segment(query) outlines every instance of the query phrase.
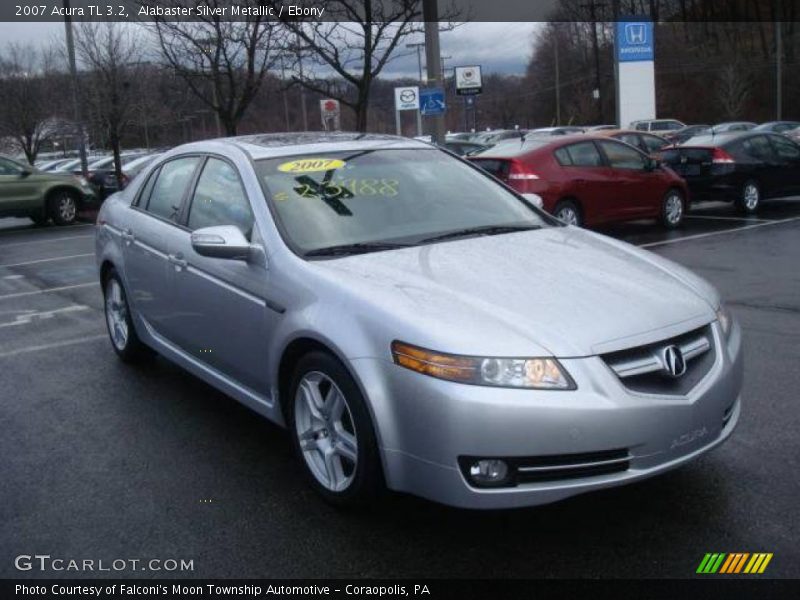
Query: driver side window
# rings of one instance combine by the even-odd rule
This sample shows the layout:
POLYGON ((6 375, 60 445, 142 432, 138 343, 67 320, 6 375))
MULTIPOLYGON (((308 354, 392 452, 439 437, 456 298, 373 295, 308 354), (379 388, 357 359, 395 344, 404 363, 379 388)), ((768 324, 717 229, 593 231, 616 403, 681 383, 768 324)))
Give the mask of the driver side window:
POLYGON ((232 165, 219 159, 209 157, 198 180, 188 216, 188 227, 192 230, 210 226, 233 225, 239 228, 246 238, 250 239, 254 220, 247 196, 240 181, 238 173, 232 165))

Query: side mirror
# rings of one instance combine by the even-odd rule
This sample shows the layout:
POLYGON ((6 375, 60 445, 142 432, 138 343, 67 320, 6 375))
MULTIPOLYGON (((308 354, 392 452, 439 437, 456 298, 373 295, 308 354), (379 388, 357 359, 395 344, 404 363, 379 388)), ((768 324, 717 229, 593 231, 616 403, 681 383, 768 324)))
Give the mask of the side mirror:
POLYGON ((31 175, 33 171, 32 170, 27 168, 23 168, 20 172, 20 178, 26 178, 31 175))
POLYGON ((645 165, 645 171, 651 172, 652 171, 656 170, 660 162, 650 157, 649 156, 646 160, 645 165))
POLYGON ((191 234, 191 243, 194 251, 203 256, 227 259, 246 260, 250 257, 251 245, 238 227, 230 225, 206 227, 198 229, 191 234))
POLYGON ((522 195, 525 199, 538 208, 543 208, 543 201, 541 197, 537 194, 531 193, 523 193, 522 195))

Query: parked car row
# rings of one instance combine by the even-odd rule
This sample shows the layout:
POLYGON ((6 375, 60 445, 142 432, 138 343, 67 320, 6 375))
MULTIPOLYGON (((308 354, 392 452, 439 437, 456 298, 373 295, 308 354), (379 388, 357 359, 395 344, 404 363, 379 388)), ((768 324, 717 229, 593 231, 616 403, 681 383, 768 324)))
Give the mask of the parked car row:
POLYGON ((671 145, 664 139, 643 131, 601 130, 588 134, 525 138, 519 143, 510 142, 502 143, 471 157, 471 161, 519 192, 536 194, 542 198, 543 208, 569 224, 593 226, 610 222, 657 217, 668 229, 680 226, 691 202, 718 200, 734 202, 745 213, 751 214, 757 211, 763 199, 800 194, 800 145, 783 135, 753 128, 744 132, 726 132, 692 137, 682 145, 671 145))
POLYGON ((76 221, 79 211, 97 206, 109 195, 123 188, 145 167, 163 153, 132 152, 121 155, 122 179, 121 185, 117 182, 113 156, 91 156, 88 162, 88 177, 83 176, 79 158, 66 158, 47 161, 34 167, 20 161, 0 156, 0 217, 29 217, 37 224, 44 225, 50 220, 59 225, 67 225, 76 221))
POLYGON ((0 217, 29 217, 37 224, 44 224, 51 219, 58 225, 68 225, 75 221, 79 210, 96 205, 98 201, 97 193, 87 181, 68 172, 45 172, 29 165, 0 155, 0 217))

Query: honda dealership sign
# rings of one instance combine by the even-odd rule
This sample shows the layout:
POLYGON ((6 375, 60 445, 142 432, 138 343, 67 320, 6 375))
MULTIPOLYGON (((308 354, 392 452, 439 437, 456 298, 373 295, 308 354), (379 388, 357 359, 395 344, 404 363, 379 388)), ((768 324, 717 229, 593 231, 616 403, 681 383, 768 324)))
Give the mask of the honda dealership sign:
POLYGON ((616 47, 617 61, 622 62, 649 61, 654 61, 653 26, 653 22, 618 22, 616 30, 616 47))
POLYGON ((632 19, 615 23, 615 43, 617 98, 617 119, 620 127, 628 128, 633 121, 656 118, 654 63, 654 27, 652 21, 632 19))

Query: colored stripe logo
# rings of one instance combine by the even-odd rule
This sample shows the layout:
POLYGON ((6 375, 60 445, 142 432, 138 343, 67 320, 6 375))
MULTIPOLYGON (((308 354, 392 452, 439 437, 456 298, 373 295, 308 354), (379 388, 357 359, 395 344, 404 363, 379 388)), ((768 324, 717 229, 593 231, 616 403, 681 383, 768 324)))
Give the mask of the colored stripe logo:
POLYGON ((767 566, 773 557, 773 553, 706 553, 696 571, 699 574, 738 574, 742 573, 747 574, 760 574, 765 572, 767 566))

